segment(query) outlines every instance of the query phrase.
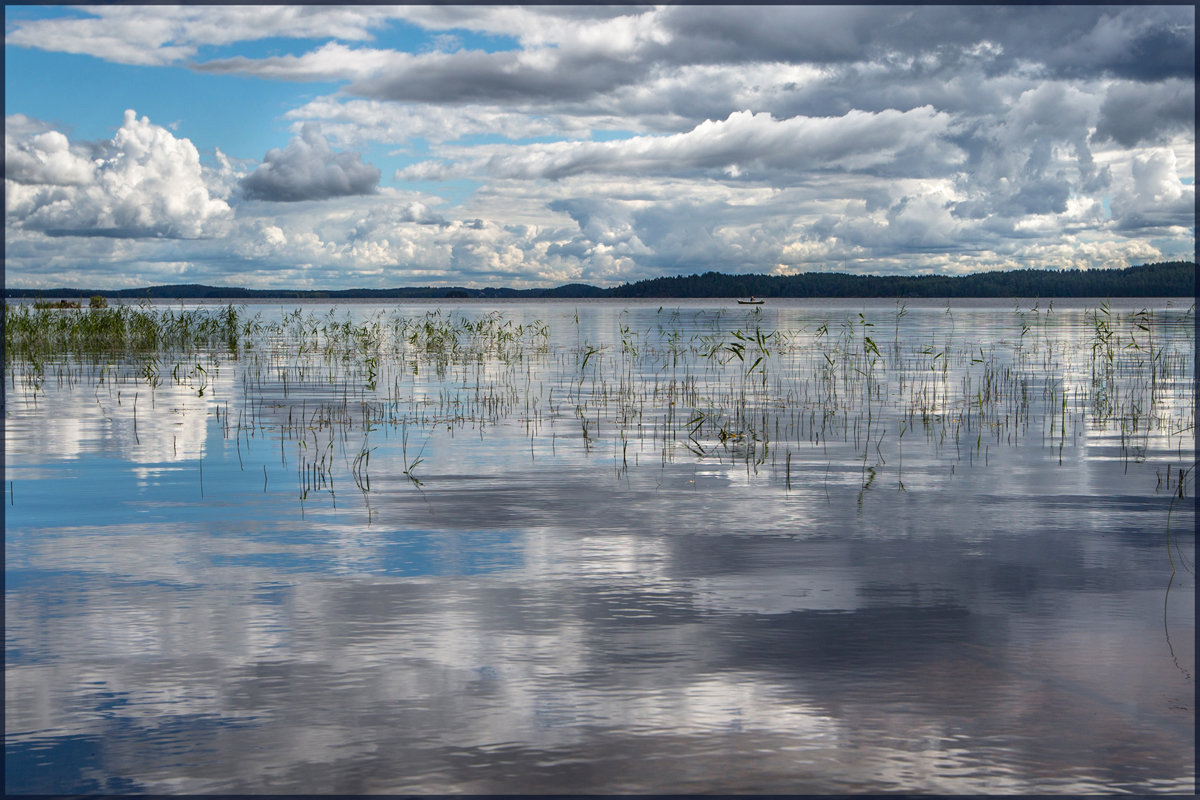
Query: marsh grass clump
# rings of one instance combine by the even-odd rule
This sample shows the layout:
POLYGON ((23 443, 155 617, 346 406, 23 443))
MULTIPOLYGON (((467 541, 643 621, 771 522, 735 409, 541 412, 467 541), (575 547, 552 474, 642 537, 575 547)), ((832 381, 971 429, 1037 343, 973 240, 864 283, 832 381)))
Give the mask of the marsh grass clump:
POLYGON ((177 310, 146 307, 93 305, 85 314, 59 314, 48 308, 5 304, 5 361, 20 360, 40 362, 66 356, 116 355, 145 356, 168 350, 190 350, 223 346, 230 350, 237 350, 239 340, 245 333, 240 312, 232 306, 213 309, 177 310))

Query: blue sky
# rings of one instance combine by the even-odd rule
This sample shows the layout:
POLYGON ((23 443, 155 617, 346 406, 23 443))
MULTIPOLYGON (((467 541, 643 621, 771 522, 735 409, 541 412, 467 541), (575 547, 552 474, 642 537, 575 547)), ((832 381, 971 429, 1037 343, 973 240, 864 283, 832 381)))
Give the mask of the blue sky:
POLYGON ((259 287, 548 286, 579 281, 601 285, 710 270, 783 274, 808 271, 954 274, 1012 268, 1109 268, 1194 256, 1194 9, 1190 6, 1087 7, 625 6, 212 6, 6 7, 6 285, 111 288, 182 282, 259 287))

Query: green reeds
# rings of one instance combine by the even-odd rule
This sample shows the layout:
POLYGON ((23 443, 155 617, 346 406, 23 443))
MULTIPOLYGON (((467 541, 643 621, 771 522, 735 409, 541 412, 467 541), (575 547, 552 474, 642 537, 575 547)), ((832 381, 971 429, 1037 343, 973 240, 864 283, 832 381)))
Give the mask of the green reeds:
POLYGON ((231 306, 189 310, 123 306, 69 313, 6 305, 6 358, 37 390, 45 380, 131 383, 153 397, 163 384, 189 387, 197 399, 228 391, 219 361, 237 358, 238 410, 224 415, 225 435, 252 431, 280 438, 298 442, 300 497, 332 487, 334 474, 343 464, 364 496, 373 490, 367 468, 381 437, 396 437, 404 482, 421 486, 415 470, 437 457, 427 448, 434 434, 512 424, 524 428, 532 457, 542 436, 550 453, 563 445, 554 421, 569 421, 586 453, 613 452, 622 477, 639 463, 639 451, 662 465, 679 458, 742 464, 747 471, 777 470, 781 486, 795 486, 804 452, 839 447, 860 466, 862 481, 892 469, 899 490, 918 489, 919 471, 899 469, 923 446, 937 457, 987 464, 990 448, 1033 440, 1062 454, 1084 428, 1119 431, 1121 446, 1133 464, 1146 459, 1151 437, 1174 436, 1181 450, 1194 408, 1191 321, 1140 311, 1123 318, 1106 305, 1082 316, 1017 309, 1006 333, 956 332, 950 310, 919 336, 904 336, 913 314, 902 305, 895 313, 891 343, 865 314, 808 318, 810 327, 767 328, 760 310, 742 317, 710 312, 658 314, 656 325, 642 329, 620 314, 609 333, 553 337, 547 322, 519 323, 495 311, 472 316, 435 311, 409 318, 379 311, 358 320, 336 309, 322 315, 300 308, 266 324, 231 306), (104 365, 85 373, 64 360, 102 356, 104 365), (328 442, 301 445, 313 430, 329 432, 328 442), (423 442, 414 455, 409 435, 423 442), (899 436, 886 437, 895 419, 899 436))
POLYGON ((244 333, 240 312, 231 305, 223 308, 186 310, 163 309, 141 306, 91 307, 86 314, 61 314, 36 305, 5 305, 4 328, 6 361, 42 362, 69 354, 80 356, 97 354, 150 355, 163 350, 192 350, 222 345, 235 351, 244 333))

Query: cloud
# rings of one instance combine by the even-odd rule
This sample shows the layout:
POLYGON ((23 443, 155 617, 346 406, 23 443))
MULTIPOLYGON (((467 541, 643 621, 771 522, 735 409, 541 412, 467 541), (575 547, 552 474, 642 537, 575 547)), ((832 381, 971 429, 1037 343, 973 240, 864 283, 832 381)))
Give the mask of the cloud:
POLYGON ((601 15, 599 19, 564 13, 562 9, 455 9, 448 16, 433 9, 411 8, 404 13, 433 30, 456 28, 519 36, 524 48, 492 52, 476 49, 437 50, 415 54, 366 48, 350 48, 331 42, 300 56, 238 57, 212 60, 194 65, 196 70, 226 74, 242 74, 281 80, 352 80, 344 91, 349 95, 384 101, 447 104, 541 103, 582 100, 615 87, 639 81, 646 67, 638 55, 645 48, 664 41, 654 22, 657 11, 601 15))
POLYGON ((300 127, 306 122, 319 121, 323 132, 332 140, 348 145, 370 141, 402 144, 418 138, 437 144, 490 133, 513 139, 531 137, 562 136, 586 139, 592 134, 586 125, 573 124, 571 119, 558 116, 535 116, 506 110, 498 105, 470 105, 455 107, 401 105, 384 101, 353 99, 340 101, 335 97, 321 97, 287 112, 284 116, 300 127))
POLYGON ((300 134, 285 149, 274 148, 268 151, 262 164, 242 181, 243 194, 247 199, 288 202, 325 199, 354 195, 370 194, 376 191, 381 175, 380 170, 362 162, 361 154, 353 152, 334 152, 322 134, 319 125, 310 122, 303 126, 300 134))
POLYGON ((1195 113, 1195 83, 1173 79, 1156 84, 1149 84, 1130 82, 1117 82, 1108 87, 1100 112, 1095 138, 1101 141, 1113 141, 1126 147, 1134 147, 1144 142, 1157 144, 1166 136, 1194 129, 1195 113))
POLYGON ((210 235, 214 225, 232 216, 228 204, 210 194, 196 149, 188 139, 176 139, 170 132, 127 109, 122 126, 111 141, 72 145, 62 133, 51 130, 23 137, 6 131, 6 212, 8 225, 55 235, 135 237, 195 238, 210 235))
POLYGON ((581 98, 642 80, 664 70, 688 65, 761 63, 843 65, 870 61, 913 70, 955 72, 967 62, 984 63, 994 73, 1025 65, 1044 72, 1043 77, 1095 77, 1106 75, 1142 81, 1194 76, 1194 12, 1187 6, 1109 6, 993 7, 966 6, 727 6, 607 7, 243 6, 93 6, 64 18, 10 21, 6 45, 88 54, 128 64, 167 64, 195 58, 202 47, 273 37, 330 38, 345 42, 368 42, 392 20, 405 19, 430 31, 462 30, 517 37, 521 51, 408 54, 353 49, 332 42, 305 56, 220 59, 195 66, 204 70, 241 72, 291 80, 333 79, 361 81, 351 91, 375 99, 460 103, 502 98, 518 100, 581 98))
POLYGON ((1025 66, 1042 71, 1042 77, 1098 77, 1106 75, 1146 81, 1194 75, 1194 13, 1185 6, 1136 7, 1072 6, 1035 7, 941 6, 815 6, 769 7, 752 14, 743 6, 676 6, 665 9, 659 20, 671 44, 668 58, 677 63, 737 63, 763 61, 833 65, 860 62, 887 63, 904 72, 955 71, 968 63, 984 64, 993 73, 1025 66))
MULTIPOLYGON (((1059 75, 1072 77, 1108 75, 1145 82, 1171 78, 1182 79, 1195 78, 1195 11, 1187 6, 1139 6, 1132 7, 1096 9, 1097 17, 1093 25, 1081 35, 1074 32, 1065 37, 1060 46, 1039 48, 1044 55, 1045 63, 1059 75)), ((1043 37, 1038 37, 1039 45, 1048 44, 1043 37)))
POLYGON ((338 43, 329 43, 299 56, 278 56, 263 58, 236 57, 207 61, 193 66, 198 71, 217 74, 239 74, 277 80, 302 81, 352 81, 344 90, 349 95, 378 100, 445 104, 546 102, 584 99, 617 86, 635 82, 643 73, 638 63, 608 54, 585 53, 548 47, 527 50, 488 52, 477 50, 438 51, 416 54, 367 48, 350 48, 338 43))
POLYGON ((1112 182, 1109 170, 1095 164, 1088 137, 1098 113, 1099 96, 1060 81, 1052 81, 1021 91, 1015 99, 996 107, 990 115, 959 119, 955 140, 968 155, 964 168, 957 176, 958 195, 951 208, 956 219, 983 219, 989 217, 1012 229, 1013 221, 1026 215, 1065 214, 1070 196, 1100 192, 1112 182))
POLYGON ((935 140, 948 129, 949 117, 927 107, 905 112, 891 110, 875 113, 852 111, 839 118, 797 117, 778 121, 768 113, 734 112, 725 120, 705 121, 689 132, 660 137, 642 136, 611 142, 566 142, 502 148, 483 158, 469 157, 452 166, 427 161, 399 171, 398 180, 439 179, 481 173, 503 178, 556 179, 586 173, 647 175, 693 173, 737 178, 747 173, 761 177, 766 172, 843 169, 869 170, 897 161, 903 154, 922 153, 898 169, 925 172, 927 161, 953 161, 952 147, 939 147, 935 140))
POLYGON ((13 135, 6 125, 5 142, 5 177, 18 183, 31 185, 44 184, 56 186, 80 186, 90 183, 95 177, 96 166, 85 147, 71 145, 66 136, 57 131, 51 130, 37 133, 22 140, 18 135, 13 135))
POLYGON ((5 45, 88 55, 118 63, 134 65, 167 65, 195 57, 201 45, 223 45, 272 37, 334 37, 345 40, 368 40, 376 30, 403 10, 383 7, 291 6, 194 6, 115 5, 75 8, 76 16, 8 21, 5 45))
POLYGON ((213 60, 193 65, 193 69, 202 73, 248 75, 266 79, 297 81, 333 81, 365 78, 386 69, 402 69, 414 61, 414 57, 405 53, 367 48, 350 48, 338 42, 329 42, 317 49, 299 56, 288 55, 259 58, 236 57, 213 60))
POLYGON ((411 225, 438 226, 444 227, 451 224, 443 216, 433 211, 424 203, 418 200, 411 200, 407 202, 399 202, 371 208, 365 217, 358 220, 348 235, 348 240, 357 242, 386 239, 392 240, 411 234, 411 225))
POLYGON ((1119 231, 1133 232, 1149 229, 1164 230, 1171 227, 1195 228, 1195 186, 1183 184, 1177 170, 1177 159, 1173 150, 1166 148, 1157 148, 1151 151, 1135 154, 1129 165, 1130 181, 1121 187, 1111 200, 1112 217, 1119 231))
POLYGON ((909 180, 892 187, 899 196, 879 202, 870 187, 847 184, 814 192, 808 187, 775 192, 768 198, 749 202, 751 193, 734 188, 725 196, 678 197, 667 191, 662 197, 618 200, 607 197, 581 197, 552 201, 550 209, 567 215, 578 227, 573 236, 560 234, 546 253, 581 261, 589 278, 605 283, 714 269, 724 272, 763 272, 775 269, 854 269, 846 265, 860 259, 866 271, 878 271, 910 259, 912 253, 944 253, 959 257, 980 248, 975 227, 952 219, 947 208, 955 193, 949 180, 928 188, 924 181, 909 180), (826 199, 836 192, 845 198, 839 202, 826 199), (872 202, 854 198, 866 192, 872 202))
POLYGON ((819 63, 823 64, 856 61, 862 58, 869 43, 911 13, 902 9, 860 6, 783 6, 750 10, 744 7, 699 6, 695 7, 675 6, 663 10, 662 22, 671 42, 670 54, 663 54, 677 63, 735 63, 751 61, 819 63))
POLYGON ((409 58, 374 76, 353 81, 345 90, 348 94, 390 101, 452 103, 516 103, 579 100, 637 80, 644 72, 638 63, 619 58, 587 55, 546 48, 523 51, 432 53, 409 58))

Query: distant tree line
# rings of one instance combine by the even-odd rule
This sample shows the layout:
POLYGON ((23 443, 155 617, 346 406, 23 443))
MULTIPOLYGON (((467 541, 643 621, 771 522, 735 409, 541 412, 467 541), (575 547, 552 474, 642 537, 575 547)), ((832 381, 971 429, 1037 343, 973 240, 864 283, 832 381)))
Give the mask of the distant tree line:
POLYGON ((110 291, 65 288, 40 290, 5 288, 5 298, 82 298, 100 295, 111 298, 182 299, 239 299, 262 298, 331 299, 512 298, 722 298, 754 296, 764 298, 858 298, 881 297, 916 298, 1013 297, 1195 297, 1196 262, 1171 261, 1111 270, 1041 270, 1031 269, 978 273, 963 276, 859 275, 840 273, 804 273, 795 275, 725 274, 712 271, 688 276, 654 278, 605 289, 585 284, 569 284, 549 289, 429 287, 329 290, 261 290, 191 284, 158 286, 110 291))
POLYGON ((768 275, 728 275, 712 272, 684 277, 657 278, 619 286, 607 291, 606 297, 671 297, 688 298, 757 296, 765 298, 800 297, 830 298, 881 297, 1105 297, 1128 296, 1195 296, 1195 263, 1179 261, 1150 264, 1117 270, 1040 270, 1030 269, 980 273, 961 276, 927 275, 923 276, 901 275, 888 276, 835 273, 806 273, 788 276, 768 275))

